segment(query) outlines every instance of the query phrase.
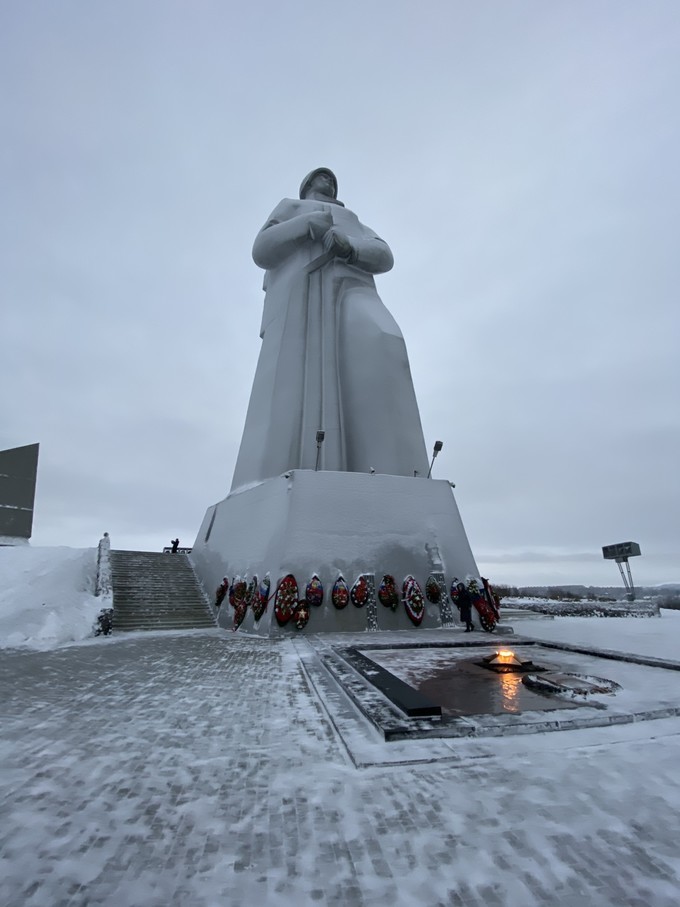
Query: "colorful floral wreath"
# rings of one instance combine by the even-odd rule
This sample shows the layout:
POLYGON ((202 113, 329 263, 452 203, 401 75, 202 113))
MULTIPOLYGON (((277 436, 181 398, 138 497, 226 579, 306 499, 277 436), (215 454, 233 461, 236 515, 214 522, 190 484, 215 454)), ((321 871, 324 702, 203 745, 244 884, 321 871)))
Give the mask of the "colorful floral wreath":
POLYGON ((233 624, 233 630, 237 630, 242 623, 245 617, 247 609, 247 592, 248 588, 245 581, 237 577, 234 581, 230 590, 230 604, 233 600, 234 615, 233 624))
POLYGON ((288 574, 280 582, 277 588, 275 602, 275 616, 280 626, 286 625, 291 618, 294 610, 298 603, 298 587, 295 578, 292 574, 288 574))
POLYGON ((229 603, 234 610, 234 622, 232 626, 232 630, 238 630, 242 623, 248 609, 248 602, 247 598, 248 590, 248 584, 239 576, 235 576, 229 592, 229 603))
POLYGON ((493 632, 497 622, 496 616, 493 610, 489 604, 483 592, 481 591, 476 579, 473 578, 468 581, 467 587, 471 600, 471 604, 477 611, 482 629, 487 632, 493 632))
POLYGON ((331 598, 332 602, 336 609, 341 610, 347 606, 349 599, 349 589, 343 577, 339 576, 332 589, 331 598))
POLYGON ((268 573, 259 585, 257 592, 253 599, 252 606, 255 621, 259 621, 265 612, 268 604, 271 580, 268 573))
POLYGON ((404 579, 402 590, 402 596, 407 614, 415 626, 419 626, 423 619, 425 607, 424 597, 421 589, 414 577, 410 575, 404 579))
POLYGON ((307 625, 310 617, 310 610, 306 600, 300 600, 293 611, 292 618, 296 629, 301 630, 307 625))
POLYGON ((364 575, 360 575, 352 587, 350 594, 350 599, 355 607, 360 608, 365 606, 369 597, 369 587, 367 579, 364 575))
POLYGON ((314 574, 306 587, 306 600, 309 605, 320 606, 323 601, 324 589, 318 575, 314 574))
POLYGON ((249 581, 247 588, 246 597, 246 606, 252 609, 255 601, 257 597, 258 585, 258 579, 256 575, 249 581))
POLYGON ((430 575, 427 580, 425 586, 425 593, 428 601, 434 604, 438 604, 441 600, 442 592, 440 584, 436 578, 432 575, 430 575))
POLYGON ((383 606, 391 608, 392 611, 396 611, 399 603, 399 596, 397 590, 395 579, 392 575, 384 575, 378 589, 378 598, 383 606))

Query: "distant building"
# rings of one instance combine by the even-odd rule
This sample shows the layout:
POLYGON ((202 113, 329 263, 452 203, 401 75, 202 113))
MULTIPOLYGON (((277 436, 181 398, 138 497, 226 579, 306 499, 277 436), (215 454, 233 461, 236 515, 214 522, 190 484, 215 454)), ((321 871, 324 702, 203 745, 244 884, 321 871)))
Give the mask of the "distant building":
POLYGON ((33 515, 38 461, 39 443, 0 451, 0 545, 13 545, 27 543, 32 534, 33 515))

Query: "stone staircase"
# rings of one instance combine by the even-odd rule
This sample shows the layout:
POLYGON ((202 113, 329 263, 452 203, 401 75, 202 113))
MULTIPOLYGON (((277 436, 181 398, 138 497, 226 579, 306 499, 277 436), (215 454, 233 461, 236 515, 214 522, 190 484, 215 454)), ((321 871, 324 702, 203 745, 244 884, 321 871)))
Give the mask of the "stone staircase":
POLYGON ((190 629, 216 627, 215 620, 198 583, 190 562, 185 555, 171 555, 152 552, 114 550, 110 551, 114 610, 113 627, 114 631, 190 629))

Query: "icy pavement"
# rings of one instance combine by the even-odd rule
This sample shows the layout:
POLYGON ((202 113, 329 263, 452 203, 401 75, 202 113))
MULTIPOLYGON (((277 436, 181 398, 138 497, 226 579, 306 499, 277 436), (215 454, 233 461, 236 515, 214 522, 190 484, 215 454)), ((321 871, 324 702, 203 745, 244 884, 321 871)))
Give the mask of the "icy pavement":
MULTIPOLYGON (((0 666, 2 731, 0 903, 6 907, 37 907, 271 905, 459 905, 463 907, 584 906, 675 907, 680 896, 678 757, 680 719, 480 741, 424 741, 385 743, 368 723, 359 724, 348 702, 343 717, 374 758, 357 769, 321 699, 328 691, 309 684, 307 666, 318 657, 312 644, 300 637, 280 642, 253 640, 218 630, 185 635, 161 634, 105 639, 51 652, 3 651, 0 666)), ((581 630, 562 634, 563 621, 522 621, 521 632, 576 642, 592 642, 593 628, 608 625, 607 647, 628 650, 648 632, 678 635, 680 620, 639 620, 629 645, 624 622, 576 618, 581 630)))

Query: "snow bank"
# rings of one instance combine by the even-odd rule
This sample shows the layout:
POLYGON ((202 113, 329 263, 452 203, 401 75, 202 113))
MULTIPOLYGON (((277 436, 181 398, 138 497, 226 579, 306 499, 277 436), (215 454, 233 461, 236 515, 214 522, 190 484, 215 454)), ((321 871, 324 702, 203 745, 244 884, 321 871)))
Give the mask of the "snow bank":
POLYGON ((64 547, 38 548, 21 546, 17 547, 0 547, 0 647, 26 647, 45 650, 92 636, 92 627, 103 604, 102 599, 94 597, 96 570, 96 549, 76 549, 64 547))

